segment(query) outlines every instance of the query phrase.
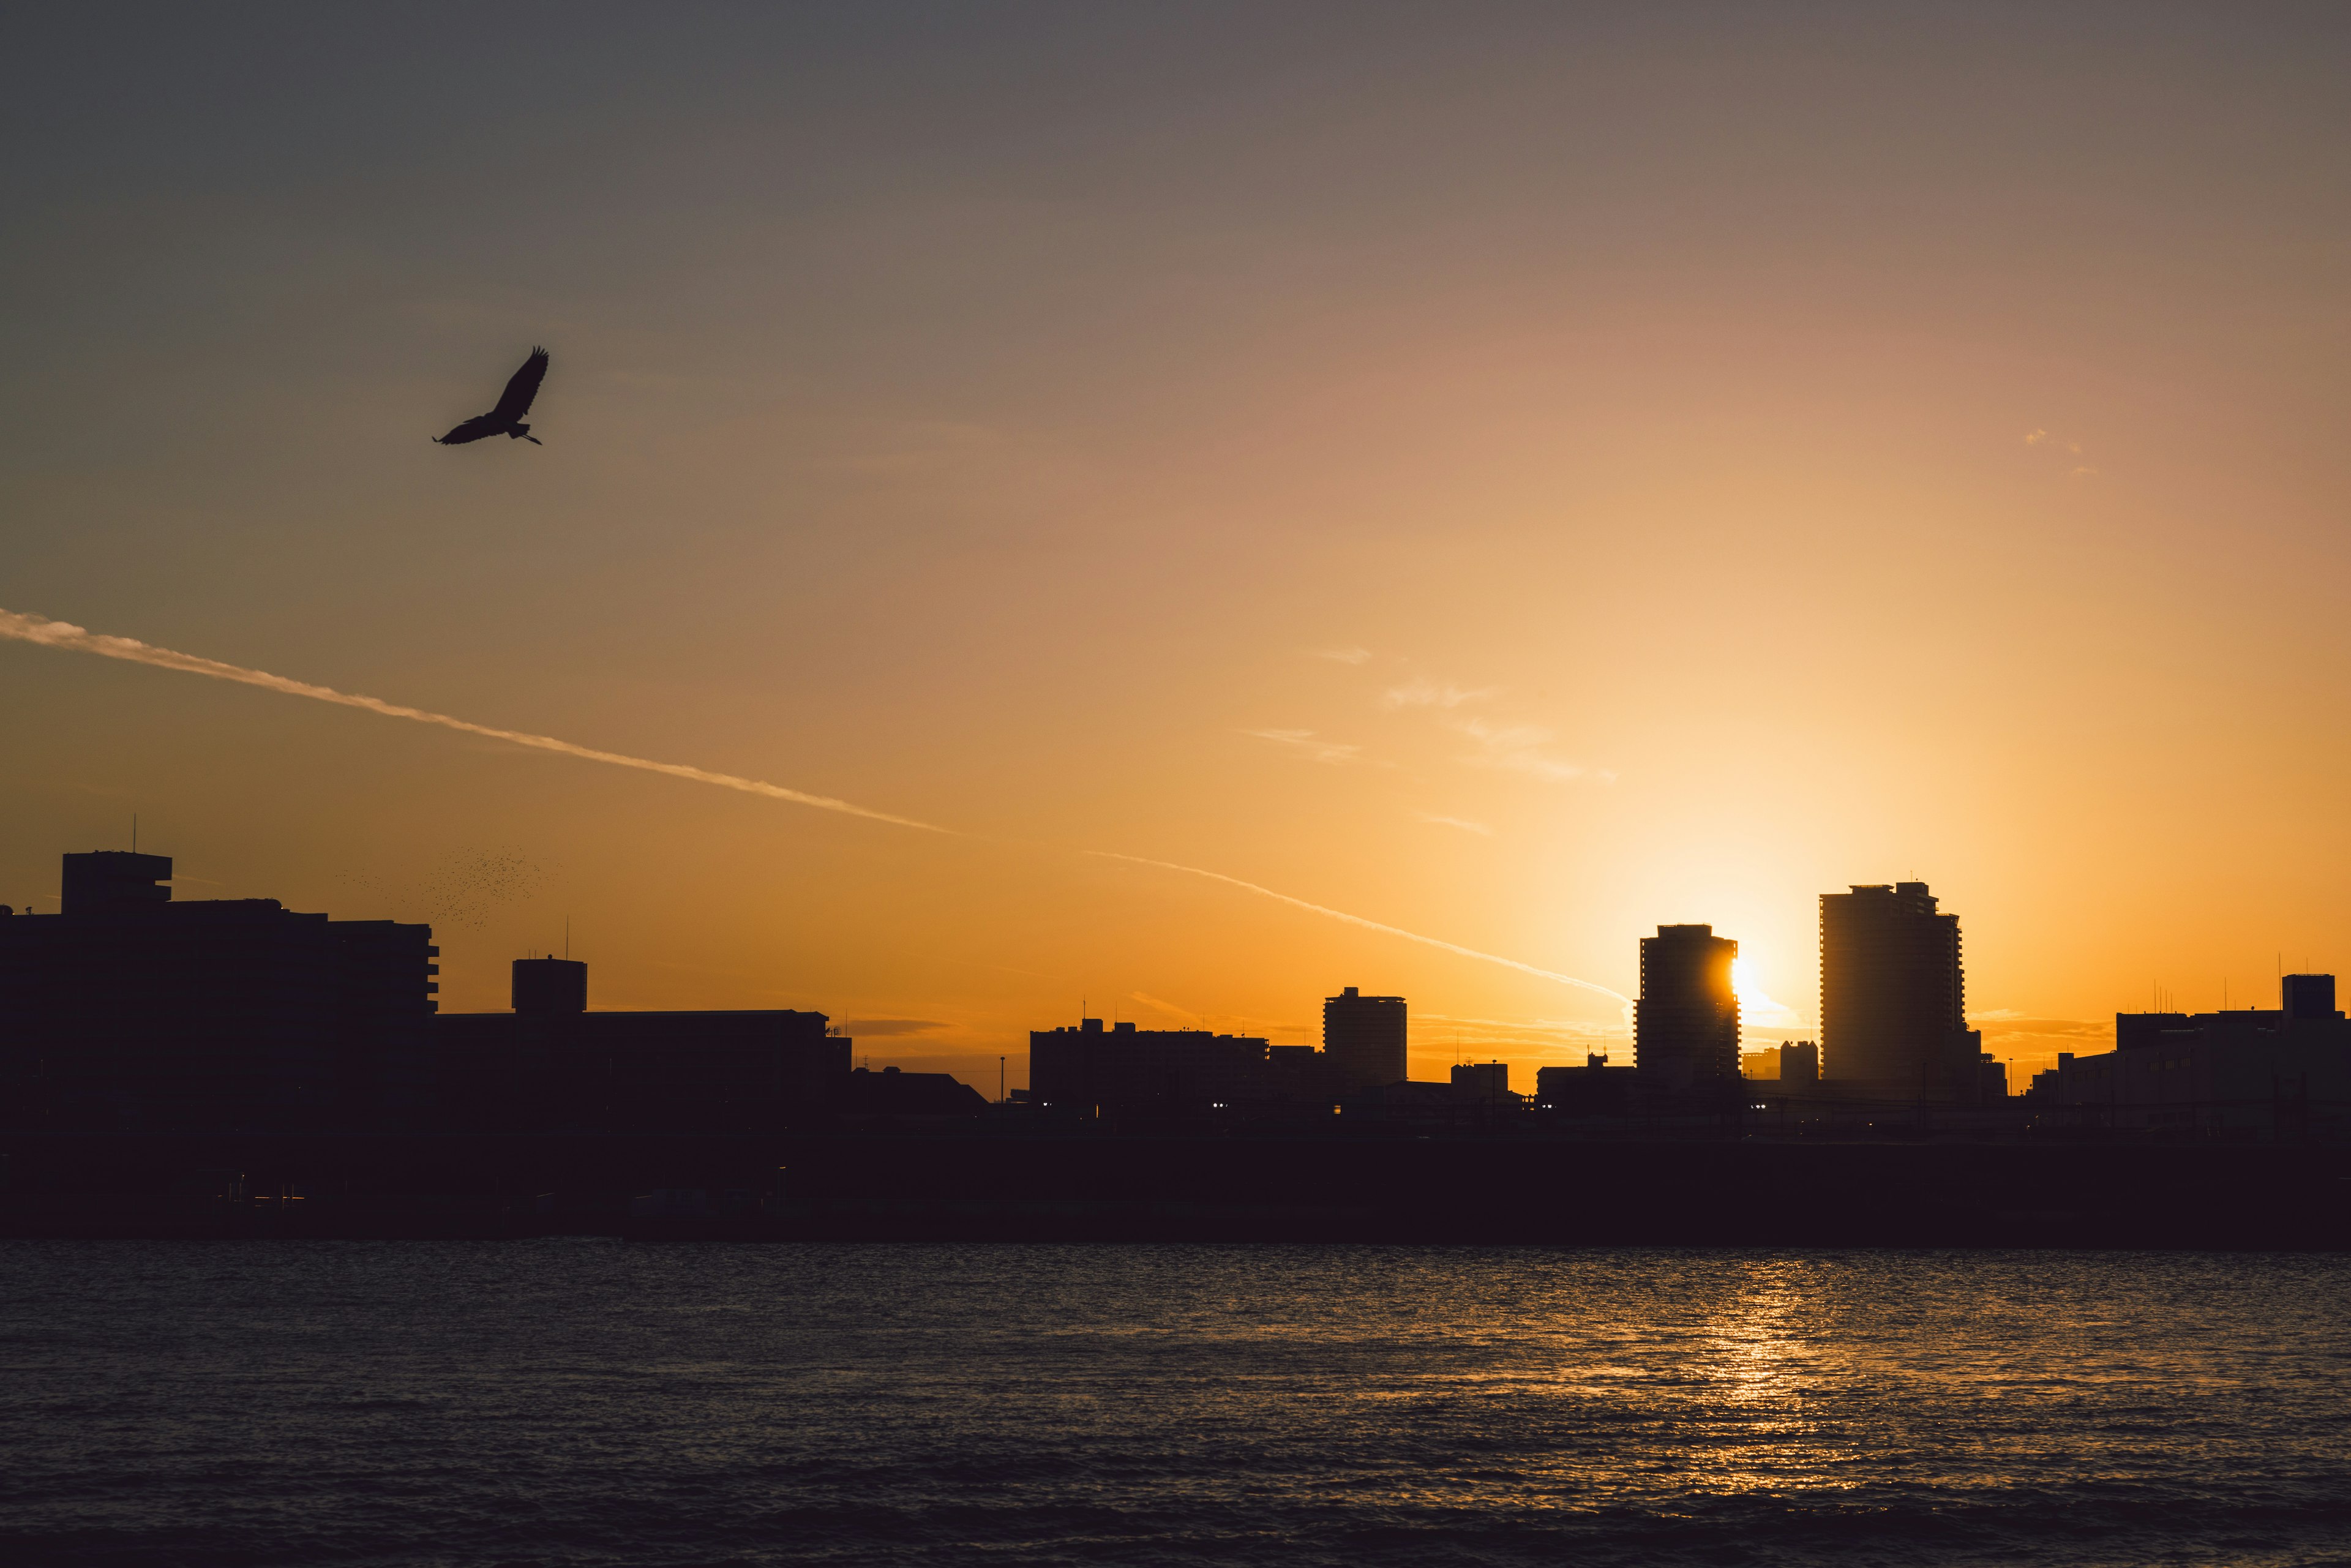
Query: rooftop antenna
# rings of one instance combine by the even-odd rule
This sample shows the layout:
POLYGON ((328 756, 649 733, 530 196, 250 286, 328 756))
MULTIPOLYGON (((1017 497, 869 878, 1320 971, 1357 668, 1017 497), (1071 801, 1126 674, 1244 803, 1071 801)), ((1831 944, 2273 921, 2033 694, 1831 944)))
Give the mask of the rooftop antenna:
POLYGON ((563 954, 565 960, 569 961, 569 918, 568 914, 566 919, 564 947, 563 954))
POLYGON ((131 832, 131 847, 133 853, 137 852, 138 827, 138 814, 134 812, 132 817, 131 832))

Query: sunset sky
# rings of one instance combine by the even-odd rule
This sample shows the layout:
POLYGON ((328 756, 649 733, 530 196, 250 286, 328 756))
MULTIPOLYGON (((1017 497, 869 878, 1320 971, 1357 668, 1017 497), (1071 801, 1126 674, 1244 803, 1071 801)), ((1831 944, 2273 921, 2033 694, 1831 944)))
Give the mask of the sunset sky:
POLYGON ((1647 7, 844 5, 812 7, 12 8, 0 36, 0 608, 499 728, 770 783, 952 831, 932 832, 74 651, 0 639, 0 902, 53 909, 60 852, 129 844, 176 857, 178 898, 268 896, 340 916, 432 921, 448 1010, 504 1007, 507 959, 572 942, 599 1007, 812 1007, 849 1024, 873 1062, 949 1068, 994 1092, 996 1059, 1079 1012, 1316 1040, 1321 998, 1347 985, 1410 998, 1416 1077, 1466 1054, 1533 1067, 1631 1044, 1610 997, 1144 862, 1192 868, 1629 996, 1643 934, 1699 921, 1742 944, 1750 1049, 1816 1024, 1818 894, 1915 875, 1962 917, 1970 1010, 2021 1072, 2109 1040, 2116 1009, 2274 1005, 2277 968, 2351 969, 2351 11, 2324 6, 1647 7), (428 444, 496 394, 534 342, 554 355, 528 444, 428 444))

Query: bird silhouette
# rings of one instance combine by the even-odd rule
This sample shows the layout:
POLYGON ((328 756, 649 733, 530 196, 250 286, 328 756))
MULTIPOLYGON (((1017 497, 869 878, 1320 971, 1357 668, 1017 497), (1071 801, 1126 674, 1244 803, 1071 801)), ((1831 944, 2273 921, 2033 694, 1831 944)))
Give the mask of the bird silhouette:
POLYGON ((440 437, 431 438, 442 444, 461 444, 500 434, 542 444, 529 434, 530 426, 520 422, 528 412, 547 371, 550 358, 544 348, 534 347, 528 358, 509 380, 494 411, 468 419, 440 437))

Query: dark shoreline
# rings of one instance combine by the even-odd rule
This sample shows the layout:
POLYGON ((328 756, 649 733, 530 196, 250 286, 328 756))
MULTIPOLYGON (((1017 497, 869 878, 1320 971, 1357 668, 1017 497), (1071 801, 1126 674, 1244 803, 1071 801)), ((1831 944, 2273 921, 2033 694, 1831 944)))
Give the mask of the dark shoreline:
POLYGON ((2060 1140, 2004 1142, 1552 1136, 1019 1135, 816 1132, 764 1138, 350 1138, 21 1136, 1 1142, 0 1237, 69 1239, 484 1239, 596 1234, 642 1240, 1288 1241, 1573 1245, 2169 1248, 2267 1250, 2351 1249, 2351 1147, 2060 1140))

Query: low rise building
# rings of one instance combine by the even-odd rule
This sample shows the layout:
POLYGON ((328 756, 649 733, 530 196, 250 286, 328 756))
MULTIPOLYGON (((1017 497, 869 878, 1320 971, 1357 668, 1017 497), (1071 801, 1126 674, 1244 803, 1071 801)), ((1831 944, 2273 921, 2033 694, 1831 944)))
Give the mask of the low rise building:
POLYGON ((826 1014, 798 1010, 588 1011, 585 965, 547 957, 514 961, 510 1012, 442 1015, 434 1020, 438 1085, 445 1124, 472 1132, 713 1134, 765 1133, 828 1116, 834 1091, 848 1075, 852 1040, 830 1031, 826 1014))
POLYGON ((2301 1139, 2351 1137, 2351 1023, 2334 1006, 2333 976, 2286 976, 2279 1009, 2234 1009, 2205 1014, 2167 1013, 2116 1014, 2116 1049, 2098 1054, 2062 1053, 2055 1069, 2035 1074, 2027 1098, 2035 1107, 2076 1117, 2090 1115, 2116 1128, 2165 1131, 2203 1136, 2301 1139))

